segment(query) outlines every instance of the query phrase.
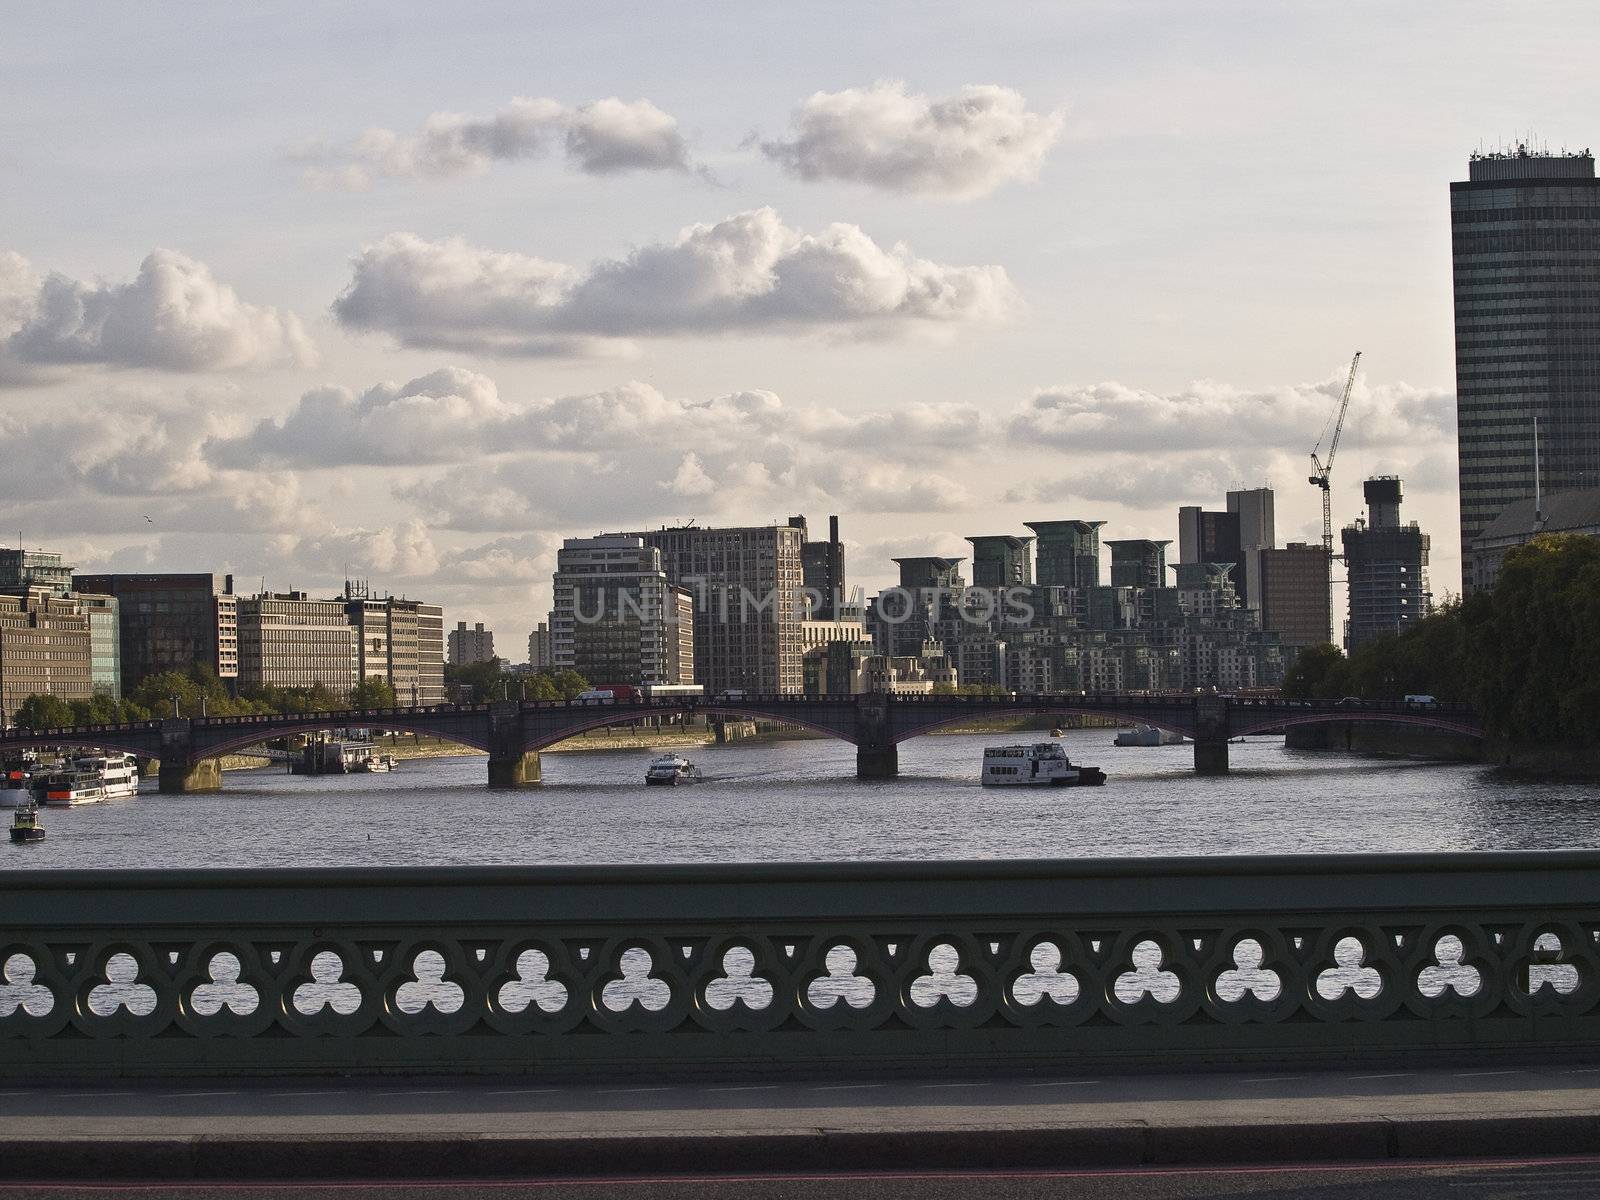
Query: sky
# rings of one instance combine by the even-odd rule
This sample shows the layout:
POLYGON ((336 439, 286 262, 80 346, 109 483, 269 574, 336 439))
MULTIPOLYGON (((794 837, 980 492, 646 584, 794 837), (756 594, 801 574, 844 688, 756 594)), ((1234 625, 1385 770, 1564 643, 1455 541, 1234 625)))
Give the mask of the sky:
POLYGON ((1024 520, 1103 519, 1105 536, 1176 538, 1180 504, 1221 508, 1230 487, 1273 485, 1280 542, 1320 537, 1320 498, 1306 476, 1355 350, 1364 356, 1332 483, 1336 525, 1361 516, 1360 481, 1371 473, 1403 476, 1407 514, 1432 534, 1434 594, 1458 591, 1448 189, 1472 152, 1528 135, 1574 149, 1600 142, 1599 11, 1590 3, 1211 2, 410 4, 7 5, 0 54, 0 540, 60 551, 84 569, 228 571, 241 587, 335 594, 345 578, 445 605, 447 622, 485 620, 512 661, 545 611, 561 539, 666 523, 749 524, 840 514, 851 585, 892 584, 895 554, 970 555, 966 535, 1025 532, 1024 520))

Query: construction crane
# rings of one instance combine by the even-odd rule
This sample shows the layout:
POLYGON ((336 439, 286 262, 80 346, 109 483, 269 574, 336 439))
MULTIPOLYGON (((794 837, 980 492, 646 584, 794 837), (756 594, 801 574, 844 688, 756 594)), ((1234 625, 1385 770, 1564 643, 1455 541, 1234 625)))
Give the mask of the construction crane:
POLYGON ((1323 543, 1330 571, 1333 559, 1333 531, 1332 527, 1330 478, 1361 357, 1359 350, 1353 357, 1336 415, 1329 426, 1325 426, 1323 432, 1311 454, 1314 470, 1308 481, 1321 489, 1323 524, 1323 543), (1332 428, 1325 462, 1320 456, 1323 438, 1327 438, 1332 428))

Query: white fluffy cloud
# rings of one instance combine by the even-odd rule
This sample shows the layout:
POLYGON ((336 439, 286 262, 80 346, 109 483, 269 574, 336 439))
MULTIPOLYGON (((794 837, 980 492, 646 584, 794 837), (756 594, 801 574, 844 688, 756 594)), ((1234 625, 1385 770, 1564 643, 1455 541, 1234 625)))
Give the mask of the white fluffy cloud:
POLYGON ((14 253, 0 255, 0 382, 38 382, 41 369, 90 364, 184 372, 212 371, 289 362, 307 365, 315 360, 315 350, 295 314, 245 303, 231 287, 217 280, 205 264, 172 250, 156 249, 145 258, 135 279, 127 283, 83 282, 55 274, 40 278, 26 260, 14 253))
POLYGON ((832 179, 860 183, 890 191, 965 200, 988 194, 1007 182, 1034 178, 1045 156, 1060 136, 1064 119, 1061 111, 1042 114, 1029 111, 1023 96, 1010 88, 972 84, 943 99, 910 93, 903 82, 883 82, 867 88, 813 94, 793 113, 791 138, 761 143, 763 154, 804 180, 832 179))
POLYGON ((748 330, 831 331, 866 336, 1003 318, 1016 307, 1016 293, 1000 266, 950 266, 915 257, 906 246, 881 247, 855 225, 833 224, 812 235, 788 226, 768 207, 683 230, 674 242, 646 245, 624 258, 601 261, 585 272, 540 258, 478 249, 456 238, 433 243, 410 233, 395 233, 364 249, 354 260, 352 281, 332 306, 335 316, 349 328, 388 332, 404 345, 521 355, 579 353, 607 340, 748 330))
POLYGON ((297 151, 293 156, 306 164, 304 179, 313 186, 360 190, 370 186, 375 176, 394 179, 441 178, 481 174, 494 163, 539 157, 559 142, 570 165, 588 174, 603 175, 636 170, 691 171, 690 150, 675 118, 645 99, 628 102, 612 97, 574 108, 550 99, 518 98, 496 112, 482 118, 447 112, 433 114, 412 134, 374 127, 347 144, 317 143, 297 151))

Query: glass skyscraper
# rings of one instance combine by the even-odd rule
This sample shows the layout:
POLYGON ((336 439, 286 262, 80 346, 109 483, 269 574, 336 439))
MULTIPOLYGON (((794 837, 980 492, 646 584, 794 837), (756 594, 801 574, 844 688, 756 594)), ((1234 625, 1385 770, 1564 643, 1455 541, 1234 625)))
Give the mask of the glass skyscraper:
POLYGON ((1469 180, 1450 184, 1456 341, 1460 515, 1464 591, 1472 589, 1470 543, 1508 504, 1535 495, 1535 419, 1538 425, 1540 481, 1545 492, 1600 486, 1600 189, 1591 152, 1544 154, 1519 146, 1511 152, 1476 155, 1469 162, 1469 180))

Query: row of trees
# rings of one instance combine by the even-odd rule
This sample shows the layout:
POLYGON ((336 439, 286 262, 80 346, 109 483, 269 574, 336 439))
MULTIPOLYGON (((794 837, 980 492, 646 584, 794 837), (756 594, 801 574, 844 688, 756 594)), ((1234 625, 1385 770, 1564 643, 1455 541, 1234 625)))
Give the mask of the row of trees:
POLYGON ((1576 534, 1542 535, 1507 554, 1495 589, 1450 605, 1396 635, 1375 639, 1347 658, 1331 644, 1304 651, 1285 680, 1284 694, 1304 698, 1399 699, 1408 694, 1429 694, 1444 702, 1471 703, 1482 713, 1490 734, 1520 743, 1557 743, 1582 746, 1600 745, 1600 555, 1600 539, 1576 534))
POLYGON ((553 700, 571 700, 591 687, 590 681, 572 670, 526 674, 514 674, 507 671, 503 660, 494 658, 487 661, 457 666, 448 664, 445 669, 446 683, 457 685, 463 693, 462 699, 477 703, 500 699, 553 700))
MULTIPOLYGON (((343 695, 321 685, 308 688, 263 687, 234 696, 209 667, 196 663, 185 672, 165 672, 147 677, 121 701, 102 696, 69 702, 53 695, 30 695, 12 717, 15 724, 32 730, 147 720, 160 716, 235 715, 318 712, 349 708, 368 709, 393 707, 398 703, 394 688, 385 680, 368 678, 343 695)), ((447 669, 447 680, 454 671, 475 702, 498 698, 504 693, 515 699, 570 699, 589 687, 587 681, 570 671, 529 676, 505 675, 497 659, 494 663, 447 669)))

